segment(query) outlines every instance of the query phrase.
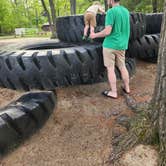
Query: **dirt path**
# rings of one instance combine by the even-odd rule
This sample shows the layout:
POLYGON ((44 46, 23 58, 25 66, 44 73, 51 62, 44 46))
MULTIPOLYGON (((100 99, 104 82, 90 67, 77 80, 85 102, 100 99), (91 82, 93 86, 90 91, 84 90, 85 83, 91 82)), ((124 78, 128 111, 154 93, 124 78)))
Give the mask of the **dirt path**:
MULTIPOLYGON (((110 153, 112 132, 114 129, 117 133, 126 129, 115 123, 116 118, 122 115, 132 116, 134 114, 128 108, 125 103, 124 97, 119 93, 119 99, 115 100, 105 98, 100 95, 101 91, 108 88, 108 83, 101 83, 95 85, 81 86, 57 89, 58 101, 57 108, 46 124, 41 130, 26 141, 17 149, 9 154, 0 161, 0 165, 7 166, 58 166, 91 166, 106 165, 105 162, 108 158, 110 153)), ((142 62, 137 62, 137 73, 131 80, 131 84, 132 96, 139 102, 150 100, 150 99, 154 85, 156 66, 156 64, 150 64, 142 62)), ((0 91, 0 105, 2 106, 22 93, 14 91, 1 88, 0 91)), ((120 87, 120 82, 118 82, 118 83, 120 87)))

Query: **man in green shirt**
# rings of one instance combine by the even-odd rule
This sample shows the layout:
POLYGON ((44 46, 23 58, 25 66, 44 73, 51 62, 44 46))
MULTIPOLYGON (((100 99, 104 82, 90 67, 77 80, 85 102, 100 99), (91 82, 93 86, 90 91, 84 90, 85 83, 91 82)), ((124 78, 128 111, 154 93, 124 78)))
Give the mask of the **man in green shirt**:
POLYGON ((126 93, 130 94, 129 81, 129 75, 125 65, 125 51, 128 47, 129 38, 130 32, 130 28, 129 11, 124 7, 120 5, 120 0, 107 0, 109 6, 113 7, 107 11, 105 23, 105 29, 102 31, 98 33, 92 33, 90 36, 92 39, 100 37, 105 37, 103 44, 103 54, 104 64, 107 69, 108 79, 110 84, 111 90, 107 90, 102 93, 104 95, 108 97, 114 98, 114 99, 118 97, 117 90, 116 81, 115 68, 115 64, 117 65, 121 73, 122 78, 124 83, 124 85, 121 89, 126 93))

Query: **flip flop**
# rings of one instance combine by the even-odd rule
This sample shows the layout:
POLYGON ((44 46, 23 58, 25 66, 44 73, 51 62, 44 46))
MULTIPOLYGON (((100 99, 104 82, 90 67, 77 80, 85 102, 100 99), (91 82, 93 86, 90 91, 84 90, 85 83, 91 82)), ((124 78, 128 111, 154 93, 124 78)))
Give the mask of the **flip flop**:
POLYGON ((108 90, 106 90, 102 92, 102 95, 109 98, 116 99, 119 97, 114 97, 107 94, 111 91, 108 90))
POLYGON ((127 94, 131 94, 130 93, 129 91, 128 93, 124 87, 121 87, 122 91, 127 94))

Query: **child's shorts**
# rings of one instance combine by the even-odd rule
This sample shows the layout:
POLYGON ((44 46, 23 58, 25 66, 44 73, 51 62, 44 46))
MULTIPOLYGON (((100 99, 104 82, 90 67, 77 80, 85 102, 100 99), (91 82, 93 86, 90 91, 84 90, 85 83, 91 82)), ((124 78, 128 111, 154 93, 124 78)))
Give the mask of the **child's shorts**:
POLYGON ((88 25, 95 27, 96 27, 96 15, 91 12, 86 12, 84 15, 84 19, 85 25, 87 25, 90 26, 88 25))

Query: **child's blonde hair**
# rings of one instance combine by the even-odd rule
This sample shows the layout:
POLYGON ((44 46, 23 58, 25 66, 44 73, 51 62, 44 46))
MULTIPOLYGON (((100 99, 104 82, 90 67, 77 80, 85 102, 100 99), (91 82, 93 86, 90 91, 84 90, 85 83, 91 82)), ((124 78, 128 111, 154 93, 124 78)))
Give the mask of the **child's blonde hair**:
POLYGON ((94 1, 93 4, 94 5, 100 5, 102 4, 98 1, 94 1))

